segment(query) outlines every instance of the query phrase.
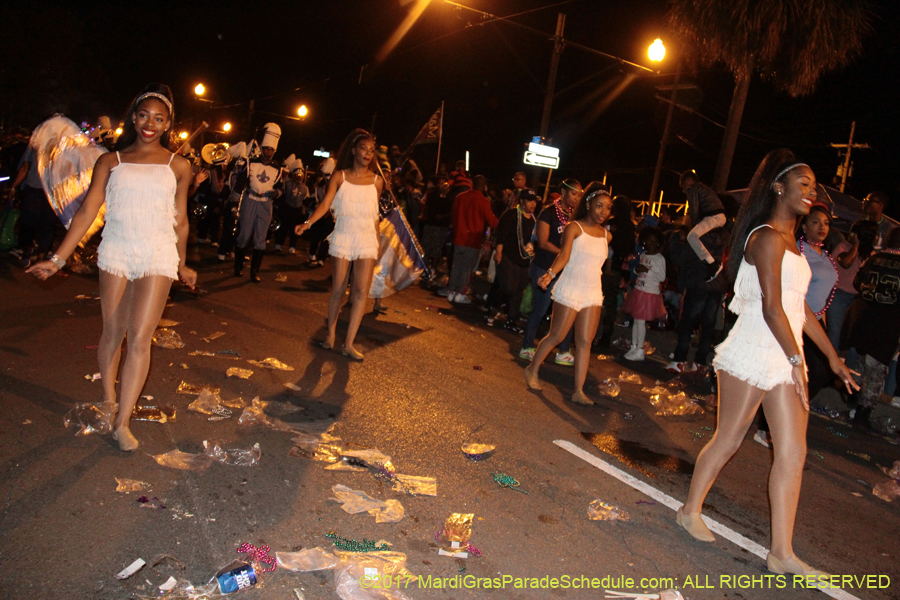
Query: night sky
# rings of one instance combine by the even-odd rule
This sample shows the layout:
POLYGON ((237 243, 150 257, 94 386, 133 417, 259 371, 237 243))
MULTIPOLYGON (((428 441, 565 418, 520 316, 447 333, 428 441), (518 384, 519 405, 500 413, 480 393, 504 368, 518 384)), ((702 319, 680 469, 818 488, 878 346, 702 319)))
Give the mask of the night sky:
MULTIPOLYGON (((643 199, 649 192, 665 111, 654 86, 671 82, 678 51, 671 43, 666 61, 658 67, 646 59, 646 48, 657 36, 666 41, 665 0, 637 0, 616 3, 597 0, 465 0, 460 3, 501 16, 543 7, 512 20, 547 33, 543 36, 505 22, 483 23, 481 15, 434 0, 384 62, 376 63, 376 55, 415 4, 406 0, 339 0, 276 2, 128 2, 95 0, 88 2, 6 2, 0 11, 5 34, 0 42, 0 114, 2 125, 31 127, 56 110, 80 122, 108 113, 117 122, 131 99, 147 82, 162 81, 174 88, 177 120, 204 119, 216 130, 227 120, 242 132, 218 137, 236 143, 270 120, 281 124, 284 134, 278 157, 295 152, 308 163, 320 145, 333 150, 353 127, 373 128, 380 144, 406 146, 443 100, 446 104, 442 158, 452 162, 470 150, 472 170, 504 184, 521 165, 523 147, 538 131, 558 12, 567 14, 565 38, 661 71, 659 76, 568 46, 561 58, 549 134, 561 151, 562 168, 554 174, 589 181, 606 175, 615 192, 643 199), (212 105, 194 100, 193 87, 204 82, 212 105), (311 111, 304 122, 288 120, 302 103, 311 111), (251 98, 256 112, 247 124, 251 98)), ((896 81, 900 62, 900 20, 891 0, 873 0, 872 33, 865 42, 864 55, 844 70, 825 75, 814 94, 796 100, 756 77, 751 86, 729 187, 745 187, 760 158, 772 147, 787 146, 812 165, 821 182, 830 183, 840 160, 828 143, 846 143, 852 121, 857 121, 856 142, 867 142, 873 149, 854 151, 854 171, 847 190, 860 198, 873 189, 886 189, 893 201, 889 214, 900 213, 900 179, 896 81)), ((683 79, 698 85, 696 115, 676 114, 676 139, 668 149, 661 188, 678 200, 677 171, 694 167, 705 181, 711 181, 734 82, 724 67, 685 74, 683 79)), ((414 155, 425 172, 434 169, 434 146, 424 147, 414 155)))

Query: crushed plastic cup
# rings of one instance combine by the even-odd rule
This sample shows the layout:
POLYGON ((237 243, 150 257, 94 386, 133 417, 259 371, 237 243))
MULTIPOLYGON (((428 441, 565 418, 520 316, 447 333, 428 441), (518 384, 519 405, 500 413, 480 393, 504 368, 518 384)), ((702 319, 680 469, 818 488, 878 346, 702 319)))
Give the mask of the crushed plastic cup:
POLYGON ((254 372, 249 369, 244 369, 237 367, 232 367, 227 369, 226 373, 226 377, 237 377, 243 379, 248 379, 252 376, 254 372))
POLYGON ((319 547, 308 549, 297 552, 277 552, 276 555, 277 562, 280 567, 297 572, 307 572, 331 569, 335 567, 339 560, 335 555, 319 547))
POLYGON ((689 397, 683 392, 679 392, 673 395, 666 391, 663 393, 652 394, 650 397, 650 404, 657 408, 656 416, 680 416, 701 415, 706 411, 693 399, 689 397))
POLYGON ((180 336, 176 331, 164 328, 156 330, 153 335, 151 341, 152 344, 163 348, 172 349, 179 349, 184 347, 184 344, 180 336))
POLYGON ((149 490, 151 486, 149 483, 141 481, 122 478, 114 478, 117 483, 116 492, 135 492, 149 490))
POLYGON ((630 373, 627 371, 622 371, 618 377, 618 381, 640 385, 641 385, 642 381, 640 377, 637 373, 630 373))
POLYGON ((469 460, 476 461, 483 460, 490 457, 493 453, 496 447, 494 445, 471 442, 462 445, 461 450, 469 460))
POLYGON ((624 521, 630 520, 630 516, 623 510, 618 507, 608 504, 599 499, 597 499, 588 506, 587 515, 590 520, 611 521, 615 520, 624 521))
POLYGON ((103 435, 111 432, 118 405, 114 404, 96 404, 82 403, 77 405, 64 416, 64 424, 66 428, 73 426, 77 427, 76 436, 81 436, 95 433, 103 435))
POLYGON ((873 494, 877 497, 888 502, 893 502, 895 499, 900 498, 900 482, 894 479, 891 479, 875 485, 873 489, 873 494))
POLYGON ((160 465, 181 470, 202 471, 208 468, 212 462, 211 458, 205 454, 195 454, 187 453, 176 449, 167 453, 151 456, 160 465))
POLYGON ((292 371, 295 369, 274 358, 269 357, 261 361, 249 360, 247 362, 257 367, 275 370, 292 371))
POLYGON ((598 386, 598 390, 601 395, 616 398, 620 393, 620 387, 616 381, 612 379, 604 379, 598 386))
POLYGON ((227 448, 224 442, 217 440, 204 440, 203 444, 205 453, 209 457, 218 462, 225 464, 237 466, 254 466, 258 465, 261 458, 261 450, 258 442, 252 447, 248 449, 234 448, 227 448))

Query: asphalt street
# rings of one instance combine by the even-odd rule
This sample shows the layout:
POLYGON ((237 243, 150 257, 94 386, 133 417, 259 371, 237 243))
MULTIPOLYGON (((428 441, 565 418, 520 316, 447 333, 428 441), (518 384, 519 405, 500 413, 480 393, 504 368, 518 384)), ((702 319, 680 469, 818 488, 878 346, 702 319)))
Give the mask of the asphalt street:
MULTIPOLYGON (((555 439, 567 441, 678 500, 685 500, 694 460, 715 427, 715 412, 689 417, 658 417, 643 388, 671 379, 659 357, 675 344, 673 333, 650 333, 658 353, 642 364, 626 363, 615 350, 603 361, 592 355, 587 391, 597 404, 591 408, 571 404, 571 368, 549 364, 542 371, 543 393, 529 392, 523 383, 518 337, 486 325, 477 306, 456 307, 417 285, 385 300, 387 315, 366 315, 356 346, 367 356, 361 364, 319 347, 330 286, 329 268, 309 270, 299 255, 266 256, 259 286, 231 276, 230 263, 218 263, 211 248, 190 246, 189 263, 198 268, 202 290, 196 294, 176 285, 165 314, 186 345, 181 349, 154 348, 145 394, 177 410, 174 422, 133 422, 140 450, 126 455, 108 435, 77 436, 62 421, 75 404, 99 401, 101 384, 84 378, 97 371, 95 351, 101 324, 96 275, 65 274, 42 283, 27 276, 10 260, 0 264, 0 599, 118 599, 159 596, 155 588, 171 575, 200 585, 237 557, 240 544, 269 545, 274 553, 313 548, 333 549, 327 532, 354 539, 385 540, 406 557, 406 569, 420 578, 401 591, 411 598, 602 598, 604 589, 653 592, 668 577, 687 599, 825 599, 823 592, 795 587, 791 579, 779 590, 761 559, 722 538, 710 545, 693 540, 675 524, 673 511, 554 444, 555 439), (437 478, 437 497, 404 495, 370 473, 324 470, 327 463, 291 455, 292 433, 263 426, 238 424, 239 413, 218 422, 186 408, 197 397, 175 393, 181 382, 220 387, 222 399, 278 401, 303 409, 274 415, 295 428, 325 428, 332 420, 345 448, 377 449, 390 456, 397 473, 437 478), (204 440, 220 440, 229 448, 261 447, 259 464, 247 467, 214 463, 202 472, 160 466, 150 457, 174 450, 202 454, 204 440), (420 585, 427 578, 598 578, 601 589, 441 589, 420 585), (399 523, 378 523, 369 513, 347 514, 331 498, 338 483, 381 500, 399 499, 406 513, 399 523), (465 559, 439 556, 435 536, 451 513, 474 513, 471 542, 482 554, 465 559), (598 498, 629 513, 628 521, 589 521, 587 506, 598 498), (624 374, 637 373, 642 384, 622 382, 616 398, 600 396, 598 383, 624 374), (497 451, 484 461, 469 461, 459 449, 466 442, 494 444, 497 451), (153 486, 146 492, 116 493, 116 478, 138 479, 153 486), (113 577, 140 556, 149 564, 127 580, 113 577), (269 370, 246 362, 276 357, 293 371, 269 370), (526 493, 498 486, 493 472, 514 476, 526 493), (254 370, 249 380, 225 376, 230 366, 254 370), (143 493, 167 508, 150 508, 136 501, 143 493), (166 560, 152 569, 149 563, 162 554, 178 560, 166 560), (189 354, 232 350, 241 356, 189 354)), ((860 599, 900 598, 900 505, 874 497, 871 486, 888 478, 879 470, 900 458, 896 444, 814 415, 794 540, 797 556, 834 575, 889 575, 890 587, 844 585, 844 591, 860 599)), ((767 478, 772 452, 752 440, 752 430, 708 497, 705 514, 767 548, 769 540, 767 478)), ((250 599, 337 599, 332 570, 297 574, 281 568, 262 576, 262 585, 232 596, 250 599)), ((346 325, 346 309, 338 328, 339 340, 346 325)))

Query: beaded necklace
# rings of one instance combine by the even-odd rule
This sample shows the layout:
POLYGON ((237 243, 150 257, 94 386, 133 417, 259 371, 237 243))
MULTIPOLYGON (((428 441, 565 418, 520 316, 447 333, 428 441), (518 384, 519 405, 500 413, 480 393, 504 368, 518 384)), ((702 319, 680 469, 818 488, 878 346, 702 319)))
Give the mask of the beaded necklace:
POLYGON ((558 219, 563 227, 567 225, 571 216, 571 210, 567 210, 562 208, 560 200, 555 200, 554 205, 558 219))
POLYGON ((524 212, 521 207, 517 207, 517 237, 519 254, 521 259, 528 259, 532 257, 534 253, 532 244, 530 242, 526 244, 523 240, 524 235, 522 229, 522 221, 524 212))
POLYGON ((820 248, 822 253, 830 260, 837 276, 835 283, 822 310, 814 313, 818 317, 827 311, 833 301, 834 295, 838 285, 839 277, 839 271, 834 259, 824 247, 824 243, 817 243, 811 242, 805 239, 805 236, 801 235, 799 242, 800 253, 805 257, 804 244, 808 244, 820 248))

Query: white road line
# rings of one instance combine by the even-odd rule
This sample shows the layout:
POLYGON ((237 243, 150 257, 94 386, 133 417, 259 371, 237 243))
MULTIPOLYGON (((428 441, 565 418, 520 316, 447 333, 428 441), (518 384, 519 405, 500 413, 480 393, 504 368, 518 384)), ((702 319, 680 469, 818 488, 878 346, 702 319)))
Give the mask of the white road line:
MULTIPOLYGON (((554 444, 576 456, 615 478, 675 511, 681 507, 683 503, 629 474, 615 467, 594 455, 565 440, 554 440, 554 444)), ((767 558, 768 550, 759 544, 740 534, 728 527, 704 515, 703 520, 712 531, 764 560, 767 558)), ((838 588, 815 588, 836 600, 860 600, 859 598, 838 588)))

